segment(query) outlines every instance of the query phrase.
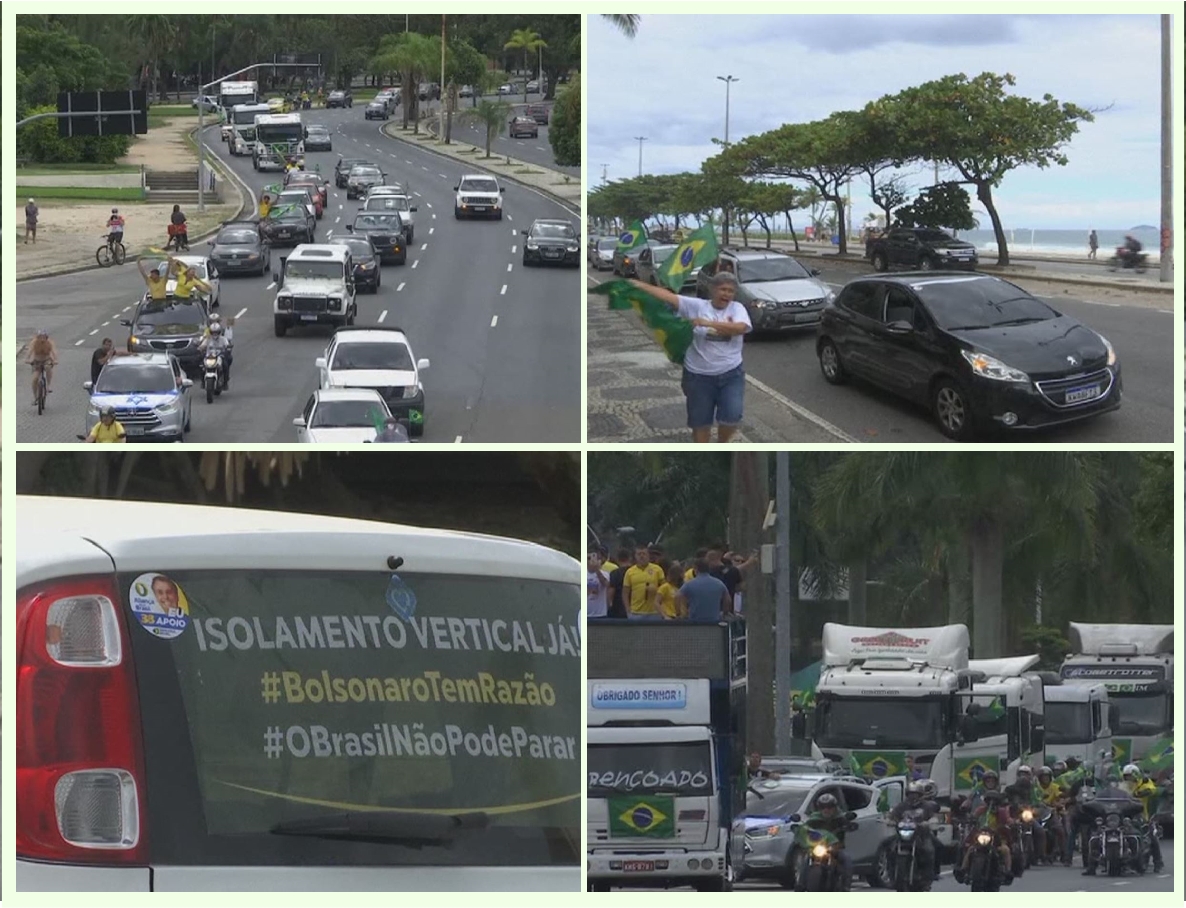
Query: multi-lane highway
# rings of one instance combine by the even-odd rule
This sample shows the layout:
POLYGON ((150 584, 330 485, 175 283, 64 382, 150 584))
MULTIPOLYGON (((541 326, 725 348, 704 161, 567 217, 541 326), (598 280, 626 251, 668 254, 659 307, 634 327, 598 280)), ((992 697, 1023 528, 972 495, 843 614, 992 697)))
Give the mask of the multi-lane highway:
MULTIPOLYGON (((305 112, 305 122, 326 124, 333 133, 334 151, 307 154, 307 167, 318 166, 331 181, 329 204, 316 232, 318 240, 343 234, 359 206, 332 185, 333 166, 339 155, 372 159, 386 171, 389 180, 408 184, 417 205, 415 238, 404 266, 385 265, 379 294, 359 293, 359 325, 399 326, 407 332, 416 355, 432 361, 423 378, 426 395, 425 442, 552 442, 581 440, 581 283, 577 269, 521 267, 522 236, 534 219, 563 217, 578 222, 580 214, 529 188, 506 181, 503 221, 456 221, 453 213, 454 185, 471 167, 381 134, 381 122, 364 120, 365 103, 351 109, 305 112)), ((329 328, 296 329, 283 338, 274 337, 271 312, 276 287, 269 277, 223 277, 220 311, 236 318, 234 370, 231 389, 211 406, 195 397, 190 442, 295 442, 293 422, 318 384, 313 361, 325 350, 329 328)), ((27 339, 39 326, 50 330, 62 355, 46 413, 38 418, 25 380, 17 418, 18 442, 71 442, 83 431, 91 354, 105 336, 122 346, 128 334, 118 321, 127 317, 144 286, 133 264, 115 268, 23 282, 17 288, 17 336, 27 339)), ((257 199, 265 187, 280 182, 280 175, 254 173, 249 158, 230 158, 212 126, 205 139, 257 199)), ((284 250, 275 250, 274 271, 284 250)))

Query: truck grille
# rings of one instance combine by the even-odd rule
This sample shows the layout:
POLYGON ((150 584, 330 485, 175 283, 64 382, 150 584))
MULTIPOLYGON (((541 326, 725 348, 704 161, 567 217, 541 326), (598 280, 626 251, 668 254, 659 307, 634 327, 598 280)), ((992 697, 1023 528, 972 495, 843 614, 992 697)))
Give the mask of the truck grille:
POLYGON ((293 301, 293 311, 299 313, 325 313, 328 309, 328 299, 325 297, 295 297, 293 301))
POLYGON ((161 340, 149 340, 149 346, 155 350, 167 352, 178 352, 187 348, 190 344, 190 338, 179 338, 181 339, 161 340))

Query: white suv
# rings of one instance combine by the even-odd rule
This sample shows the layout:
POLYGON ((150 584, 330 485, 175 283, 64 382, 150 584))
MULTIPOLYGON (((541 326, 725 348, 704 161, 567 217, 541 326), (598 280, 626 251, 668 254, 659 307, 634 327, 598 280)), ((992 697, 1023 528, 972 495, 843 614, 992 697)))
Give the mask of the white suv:
POLYGON ((274 328, 276 337, 284 337, 288 329, 295 326, 311 324, 352 325, 357 314, 352 251, 348 246, 303 244, 297 246, 284 262, 282 273, 273 274, 273 280, 278 287, 274 303, 274 328))
POLYGON ((319 388, 369 388, 377 390, 394 416, 408 419, 411 436, 423 436, 425 421, 425 396, 420 374, 429 368, 429 359, 415 359, 406 334, 398 327, 352 327, 337 329, 324 354, 316 359, 319 388))
POLYGON ((462 177, 458 185, 454 187, 456 195, 455 202, 455 219, 475 217, 491 217, 497 220, 502 220, 502 194, 504 190, 494 176, 485 174, 470 174, 462 177))

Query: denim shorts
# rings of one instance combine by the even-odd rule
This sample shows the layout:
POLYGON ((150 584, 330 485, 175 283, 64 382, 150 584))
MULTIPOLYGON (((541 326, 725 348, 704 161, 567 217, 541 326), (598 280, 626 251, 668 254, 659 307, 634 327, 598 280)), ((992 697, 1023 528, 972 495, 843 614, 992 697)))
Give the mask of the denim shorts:
POLYGON ((681 386, 686 398, 688 428, 694 429, 710 427, 716 424, 727 426, 737 426, 742 422, 745 384, 745 373, 742 365, 719 375, 701 375, 684 369, 681 386))

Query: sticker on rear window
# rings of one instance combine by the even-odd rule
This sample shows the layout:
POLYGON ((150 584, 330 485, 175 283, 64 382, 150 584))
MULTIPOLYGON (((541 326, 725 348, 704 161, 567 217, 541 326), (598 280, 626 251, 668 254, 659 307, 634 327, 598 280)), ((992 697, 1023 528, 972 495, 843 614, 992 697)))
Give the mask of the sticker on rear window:
POLYGON ((163 573, 145 573, 134 579, 129 592, 130 604, 139 624, 152 635, 164 639, 171 639, 180 635, 189 624, 189 603, 184 593, 176 582, 163 573))
POLYGON ((406 621, 412 618, 415 612, 417 602, 415 594, 402 580, 398 575, 393 573, 390 579, 386 593, 386 600, 390 608, 402 619, 406 621))

